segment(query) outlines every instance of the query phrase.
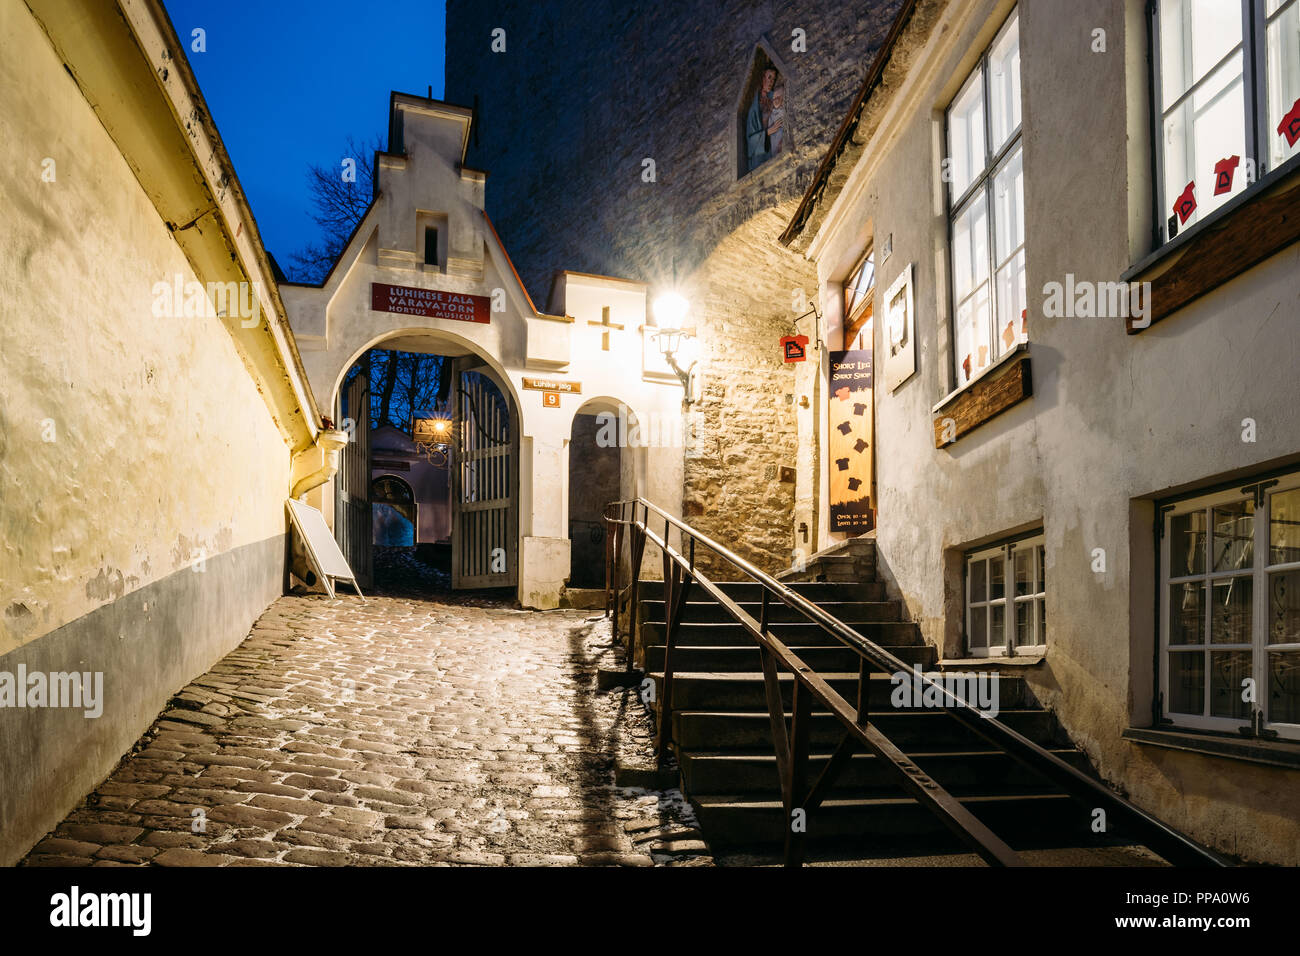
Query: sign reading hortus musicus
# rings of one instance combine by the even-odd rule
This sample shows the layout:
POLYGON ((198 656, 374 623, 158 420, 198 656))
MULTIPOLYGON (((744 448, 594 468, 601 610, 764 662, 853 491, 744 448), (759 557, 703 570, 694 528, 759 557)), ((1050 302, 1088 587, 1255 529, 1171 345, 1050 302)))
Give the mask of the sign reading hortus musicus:
POLYGON ((490 320, 490 301, 488 297, 380 283, 371 283, 371 309, 378 311, 487 324, 490 320))

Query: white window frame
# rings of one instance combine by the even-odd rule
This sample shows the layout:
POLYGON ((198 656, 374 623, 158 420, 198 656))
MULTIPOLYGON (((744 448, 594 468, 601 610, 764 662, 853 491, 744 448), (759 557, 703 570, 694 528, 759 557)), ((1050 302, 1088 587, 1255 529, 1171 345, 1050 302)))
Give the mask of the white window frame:
POLYGON ((843 310, 845 327, 849 326, 865 309, 872 306, 877 282, 876 264, 874 258, 874 245, 869 243, 865 251, 842 284, 844 305, 843 310), (868 274, 869 267, 869 281, 864 285, 863 280, 868 274))
POLYGON ((1045 539, 1042 531, 1029 535, 987 546, 967 553, 964 559, 964 640, 967 653, 970 657, 995 657, 1046 653, 1045 588, 1045 539), (1033 581, 1031 591, 1024 595, 1015 595, 1014 564, 1016 553, 1031 552, 1033 581), (1031 644, 1018 644, 1015 639, 1016 606, 1030 604, 1031 629, 1037 640, 1031 644), (982 647, 972 647, 973 621, 976 614, 985 614, 985 636, 988 643, 982 647), (1001 562, 1003 569, 1003 594, 1001 598, 993 598, 991 588, 993 561, 1001 562), (974 566, 981 562, 985 576, 984 601, 973 601, 975 572, 974 566), (1003 608, 1002 641, 996 644, 992 643, 993 611, 995 607, 1003 608))
MULTIPOLYGON (((1268 0, 1220 0, 1225 3, 1239 2, 1242 20, 1242 40, 1169 104, 1164 103, 1163 49, 1160 16, 1160 0, 1155 0, 1149 6, 1151 124, 1156 181, 1152 193, 1155 204, 1154 236, 1157 248, 1215 214, 1218 207, 1260 182, 1270 170, 1272 153, 1278 134, 1274 128, 1280 116, 1271 111, 1291 104, 1269 104, 1267 40, 1268 27, 1299 6, 1300 0, 1282 0, 1270 14, 1268 0), (1188 223, 1177 222, 1170 236, 1171 224, 1176 217, 1173 207, 1175 197, 1167 194, 1164 121, 1202 87, 1212 82, 1216 73, 1239 53, 1242 59, 1242 88, 1245 154, 1241 159, 1255 162, 1255 179, 1248 181, 1245 168, 1238 167, 1232 192, 1221 199, 1214 196, 1212 189, 1203 191, 1200 187, 1205 184, 1213 185, 1213 169, 1194 169, 1197 209, 1188 223)), ((1296 148, 1286 147, 1292 154, 1282 160, 1279 166, 1289 166, 1300 154, 1296 148)))
MULTIPOLYGON (((977 74, 982 88, 983 139, 984 153, 980 172, 974 176, 960 195, 953 195, 952 180, 944 191, 948 226, 948 248, 951 306, 950 322, 953 380, 958 391, 970 385, 1018 346, 1028 341, 1023 319, 1012 346, 1004 347, 999 342, 997 223, 997 205, 994 194, 996 180, 1019 155, 1023 182, 1023 106, 1020 121, 1008 134, 1005 143, 993 150, 992 97, 990 87, 990 55, 1013 25, 1019 30, 1019 10, 1017 5, 1009 14, 954 97, 944 115, 945 156, 952 157, 951 111, 953 106, 961 101, 977 74), (978 295, 978 284, 959 302, 956 281, 955 240, 956 224, 977 202, 985 203, 986 244, 988 259, 988 361, 980 367, 975 360, 977 345, 973 348, 971 368, 968 376, 963 368, 958 325, 960 305, 978 295)), ((1021 241, 1003 260, 1003 265, 1010 263, 1026 249, 1023 225, 1024 199, 1022 190, 1017 211, 1021 219, 1021 241)), ((1022 76, 1017 85, 1023 93, 1022 76)))
POLYGON ((1269 682, 1269 653, 1281 651, 1300 651, 1300 641, 1277 644, 1269 644, 1269 582, 1271 573, 1300 570, 1300 561, 1269 565, 1271 508, 1274 496, 1300 488, 1300 473, 1180 500, 1162 509, 1159 588, 1159 664, 1160 714, 1162 721, 1191 729, 1243 734, 1285 740, 1300 740, 1300 724, 1268 720, 1269 682), (1249 651, 1256 696, 1247 719, 1212 716, 1210 655, 1214 652, 1249 651), (1236 569, 1213 571, 1214 526, 1211 509, 1218 505, 1254 501, 1252 562, 1248 574, 1236 569), (1247 644, 1214 644, 1211 629, 1214 584, 1235 577, 1249 577, 1252 583, 1251 606, 1251 641, 1247 644), (1206 585, 1202 643, 1194 645, 1173 645, 1169 643, 1172 586, 1197 582, 1206 585), (1204 659, 1201 714, 1180 713, 1170 710, 1170 653, 1201 653, 1204 659), (1199 511, 1205 513, 1206 527, 1202 572, 1172 577, 1173 518, 1199 511))

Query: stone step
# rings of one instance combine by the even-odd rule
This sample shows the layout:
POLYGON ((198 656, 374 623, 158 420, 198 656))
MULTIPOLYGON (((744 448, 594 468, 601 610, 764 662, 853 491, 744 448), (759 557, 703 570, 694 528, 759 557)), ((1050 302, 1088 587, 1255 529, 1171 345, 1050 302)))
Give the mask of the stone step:
MULTIPOLYGON (((687 621, 680 623, 676 637, 676 646, 754 646, 753 639, 741 625, 735 621, 703 623, 687 621)), ((923 640, 918 626, 912 622, 892 621, 860 621, 847 623, 850 628, 868 640, 887 648, 922 645, 923 640)), ((770 625, 770 632, 788 646, 837 646, 841 643, 818 624, 777 622, 770 625)), ((663 645, 665 638, 665 623, 661 621, 644 623, 639 632, 642 646, 663 645)))
MULTIPOLYGON (((674 672, 760 672, 762 664, 758 646, 750 639, 749 646, 735 645, 714 646, 678 645, 673 649, 674 672)), ((806 665, 819 673, 830 671, 850 671, 858 666, 859 656, 854 650, 837 644, 814 645, 805 647, 787 644, 806 665)), ((934 646, 921 644, 886 648, 906 663, 929 669, 934 667, 937 657, 934 646)), ((655 644, 644 648, 643 668, 650 671, 663 671, 665 645, 655 644)))
MULTIPOLYGON (((963 846, 928 809, 902 794, 851 799, 829 799, 806 816, 806 838, 810 844, 822 841, 863 841, 873 846, 904 845, 912 851, 963 846)), ((1111 833, 1102 838, 1091 832, 1091 812, 1062 793, 1017 793, 965 794, 957 799, 1010 846, 1083 846, 1114 842, 1111 833)), ((784 843, 787 823, 780 800, 751 798, 741 794, 712 794, 690 798, 713 852, 743 846, 762 846, 784 843)))
MULTIPOLYGON (((895 601, 847 601, 843 602, 823 602, 819 605, 825 612, 846 623, 873 621, 899 621, 901 614, 899 603, 895 601)), ((729 610, 713 601, 694 603, 688 601, 681 620, 696 623, 718 623, 735 622, 729 610)), ((803 623, 809 620, 803 613, 785 604, 771 604, 768 609, 767 621, 772 622, 803 623)), ((661 598, 641 601, 642 620, 647 623, 665 622, 665 603, 661 598)), ((738 602, 740 609, 759 621, 762 609, 760 602, 738 602)))
POLYGON ((877 577, 875 561, 845 556, 835 557, 818 559, 805 565, 803 569, 791 568, 776 575, 777 580, 790 584, 818 583, 845 584, 874 581, 877 577))
MULTIPOLYGON (((885 598, 885 587, 882 582, 868 581, 847 583, 825 582, 797 583, 788 585, 798 594, 816 604, 826 601, 879 601, 885 598)), ((755 582, 715 582, 727 596, 739 601, 754 602, 761 601, 763 587, 755 582)), ((642 600, 662 600, 664 591, 663 581, 640 581, 640 593, 642 600)), ((711 596, 696 586, 687 603, 712 601, 711 596)), ((772 603, 777 603, 773 596, 772 603)))
MULTIPOLYGON (((766 711, 733 712, 683 709, 673 713, 673 737, 680 755, 686 756, 695 751, 744 750, 766 750, 772 747, 769 717, 766 711)), ((869 718, 889 739, 906 752, 913 748, 972 747, 985 746, 984 741, 946 712, 939 710, 899 711, 891 710, 871 710, 869 718)), ((1064 741, 1053 715, 1044 709, 1004 709, 998 715, 998 720, 1041 746, 1052 746, 1064 741)), ((836 745, 844 733, 842 724, 829 713, 813 713, 810 725, 810 746, 825 749, 836 745)))
POLYGON ((776 575, 777 579, 787 583, 822 581, 870 581, 876 578, 875 538, 860 537, 839 542, 808 557, 802 567, 792 566, 776 575))
MULTIPOLYGON (((974 868, 987 866, 983 860, 964 846, 952 844, 941 848, 918 848, 913 840, 902 846, 882 847, 878 841, 840 840, 828 843, 815 841, 807 847, 803 865, 811 867, 969 867, 974 868)), ((1033 867, 1169 867, 1167 862, 1143 846, 1116 840, 1104 844, 1073 847, 1022 847, 1018 850, 1025 865, 1033 867)), ((713 856, 714 865, 721 867, 784 867, 782 847, 739 847, 713 856)))
MULTIPOLYGON (((762 673, 676 672, 673 683, 673 708, 688 710, 766 710, 764 679, 762 673)), ((1001 675, 999 679, 997 704, 999 708, 1025 708, 1037 705, 1027 684, 1022 677, 1001 675)), ((895 687, 888 675, 872 674, 869 679, 868 707, 873 710, 891 709, 891 694, 895 687)), ((852 706, 856 703, 859 674, 850 672, 826 672, 819 675, 852 706)), ((794 681, 793 674, 783 673, 778 675, 784 704, 789 708, 794 681)), ((650 672, 656 687, 656 707, 661 706, 663 699, 663 672, 650 672)))
MULTIPOLYGON (((1048 788, 1042 777, 1002 751, 970 748, 937 750, 928 747, 910 750, 907 755, 943 787, 956 796, 964 792, 1001 792, 1031 788, 1048 788)), ((722 793, 751 795, 764 794, 773 799, 779 798, 781 789, 774 752, 694 751, 683 755, 680 762, 683 786, 692 796, 722 793)), ((896 778, 886 764, 873 754, 860 751, 841 769, 829 796, 848 797, 864 790, 893 789, 896 778)), ((808 781, 815 781, 829 758, 830 748, 822 748, 809 757, 808 781)), ((1056 748, 1052 752, 1081 771, 1089 765, 1081 752, 1068 748, 1056 748)))

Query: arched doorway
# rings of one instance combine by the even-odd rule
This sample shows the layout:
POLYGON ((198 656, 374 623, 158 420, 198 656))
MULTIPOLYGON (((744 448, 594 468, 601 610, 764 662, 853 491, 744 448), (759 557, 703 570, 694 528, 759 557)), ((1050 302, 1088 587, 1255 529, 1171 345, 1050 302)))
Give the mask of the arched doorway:
POLYGON ((363 569, 372 587, 430 591, 451 588, 513 587, 517 584, 519 434, 517 404, 504 376, 470 344, 449 333, 415 330, 377 339, 356 355, 340 378, 335 405, 339 424, 354 435, 344 454, 335 485, 335 536, 354 570, 363 569))
POLYGON ((373 544, 377 546, 414 548, 418 521, 418 504, 410 484, 403 479, 393 475, 382 475, 371 480, 371 502, 373 521, 373 544))
POLYGON ((606 527, 601 519, 607 503, 635 494, 635 477, 632 450, 640 444, 639 427, 635 414, 624 404, 609 398, 593 398, 584 403, 573 416, 568 447, 568 534, 570 542, 570 572, 568 587, 576 589, 604 587, 606 527))

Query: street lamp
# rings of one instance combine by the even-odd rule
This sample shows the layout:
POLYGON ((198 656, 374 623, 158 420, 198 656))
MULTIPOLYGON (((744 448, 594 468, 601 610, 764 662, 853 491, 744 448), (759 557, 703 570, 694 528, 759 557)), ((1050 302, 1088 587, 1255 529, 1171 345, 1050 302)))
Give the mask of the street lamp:
POLYGON ((657 329, 655 336, 658 345, 668 364, 676 374, 685 389, 684 402, 688 405, 692 403, 692 377, 695 366, 694 362, 684 371, 677 361, 675 356, 681 346, 683 337, 690 335, 684 328, 684 321, 690 309, 689 301, 676 292, 667 292, 656 298, 653 307, 657 329))

